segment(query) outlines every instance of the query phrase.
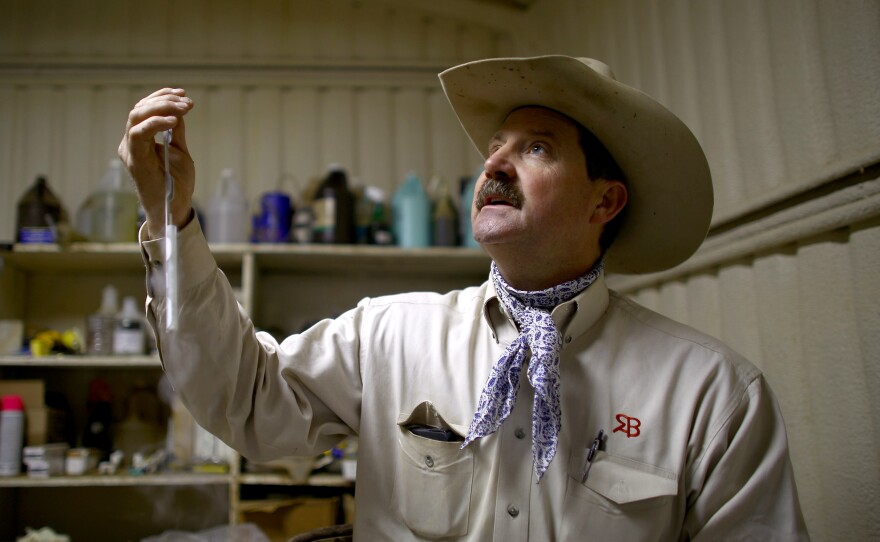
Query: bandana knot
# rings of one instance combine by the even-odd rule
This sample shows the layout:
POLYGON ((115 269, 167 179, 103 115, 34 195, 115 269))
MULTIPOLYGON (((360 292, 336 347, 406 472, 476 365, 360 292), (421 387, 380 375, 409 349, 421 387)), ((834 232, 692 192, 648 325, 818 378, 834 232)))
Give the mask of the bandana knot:
POLYGON ((500 301, 519 327, 521 333, 510 344, 494 365, 479 400, 476 412, 461 448, 477 439, 494 433, 511 413, 515 404, 523 363, 531 352, 526 376, 535 391, 532 421, 532 450, 535 473, 539 482, 555 455, 561 423, 561 411, 559 369, 562 337, 551 315, 552 308, 573 298, 595 281, 604 269, 604 258, 600 260, 589 273, 577 279, 540 291, 523 291, 512 288, 503 278, 494 262, 492 264, 491 277, 500 301))

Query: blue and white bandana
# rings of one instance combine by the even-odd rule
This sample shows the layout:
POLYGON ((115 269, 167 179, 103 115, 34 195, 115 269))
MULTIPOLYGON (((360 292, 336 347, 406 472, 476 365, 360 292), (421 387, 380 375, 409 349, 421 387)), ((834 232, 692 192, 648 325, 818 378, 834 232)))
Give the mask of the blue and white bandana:
POLYGON ((519 327, 520 333, 495 364, 479 400, 477 409, 461 448, 477 439, 495 433, 512 411, 519 386, 521 369, 530 350, 531 354, 527 373, 528 379, 535 391, 532 421, 533 438, 532 447, 535 473, 539 482, 556 454, 558 436, 561 426, 561 411, 559 369, 562 337, 551 315, 552 308, 574 297, 594 282, 604 270, 604 258, 600 260, 587 275, 542 291, 523 291, 514 289, 507 284, 493 261, 491 276, 500 301, 519 327))

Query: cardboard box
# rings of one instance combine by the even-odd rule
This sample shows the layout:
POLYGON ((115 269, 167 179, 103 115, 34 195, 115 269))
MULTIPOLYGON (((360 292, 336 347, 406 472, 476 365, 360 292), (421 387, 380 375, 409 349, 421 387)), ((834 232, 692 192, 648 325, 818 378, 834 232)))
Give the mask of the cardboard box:
POLYGON ((241 501, 242 518, 243 522, 256 524, 272 542, 286 542, 294 535, 306 532, 316 528, 337 525, 341 501, 338 497, 320 498, 312 498, 302 497, 279 500, 241 501))
POLYGON ((50 410, 45 407, 39 407, 35 408, 26 408, 25 414, 26 416, 26 446, 35 446, 47 443, 47 436, 49 431, 50 419, 50 410))

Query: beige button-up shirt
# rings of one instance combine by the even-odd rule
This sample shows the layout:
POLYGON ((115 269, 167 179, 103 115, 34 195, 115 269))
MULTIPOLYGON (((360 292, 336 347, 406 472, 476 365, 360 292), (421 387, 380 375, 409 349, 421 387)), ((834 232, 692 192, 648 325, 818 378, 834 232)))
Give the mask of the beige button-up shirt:
POLYGON ((413 425, 433 425, 465 435, 491 368, 518 332, 489 283, 445 294, 417 293, 366 299, 346 313, 278 343, 267 334, 256 333, 210 253, 196 220, 180 232, 180 328, 172 333, 165 332, 161 240, 142 243, 148 270, 148 317, 157 333, 164 370, 198 422, 253 460, 321 453, 349 434, 359 435, 355 537, 365 541, 454 540, 490 541, 806 540, 780 411, 762 375, 754 366, 714 339, 650 311, 607 289, 603 279, 551 312, 565 338, 561 354, 562 422, 557 455, 540 483, 536 483, 531 452, 532 389, 524 377, 514 409, 499 431, 460 450, 460 443, 432 440, 411 433, 413 425), (600 429, 607 435, 591 463, 586 456, 600 429))

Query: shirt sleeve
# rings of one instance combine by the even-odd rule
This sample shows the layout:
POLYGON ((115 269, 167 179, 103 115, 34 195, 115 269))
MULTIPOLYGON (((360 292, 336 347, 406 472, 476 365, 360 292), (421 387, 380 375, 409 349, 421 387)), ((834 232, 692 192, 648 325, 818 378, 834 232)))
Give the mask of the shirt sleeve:
POLYGON ((172 331, 166 330, 163 261, 164 239, 145 241, 141 229, 141 247, 147 270, 147 318, 156 335, 162 366, 174 388, 197 422, 249 459, 265 461, 285 456, 312 455, 331 448, 343 438, 358 432, 362 386, 359 365, 359 326, 362 319, 361 306, 335 319, 322 321, 302 335, 294 335, 279 343, 267 333, 257 332, 251 320, 238 303, 227 279, 215 262, 197 219, 179 231, 178 293, 179 299, 178 327, 172 331))
POLYGON ((692 468, 689 479, 688 505, 681 539, 704 542, 722 540, 736 541, 759 540, 768 542, 809 540, 800 507, 788 450, 787 438, 781 414, 775 399, 764 378, 758 375, 747 387, 738 404, 713 436, 692 468))

